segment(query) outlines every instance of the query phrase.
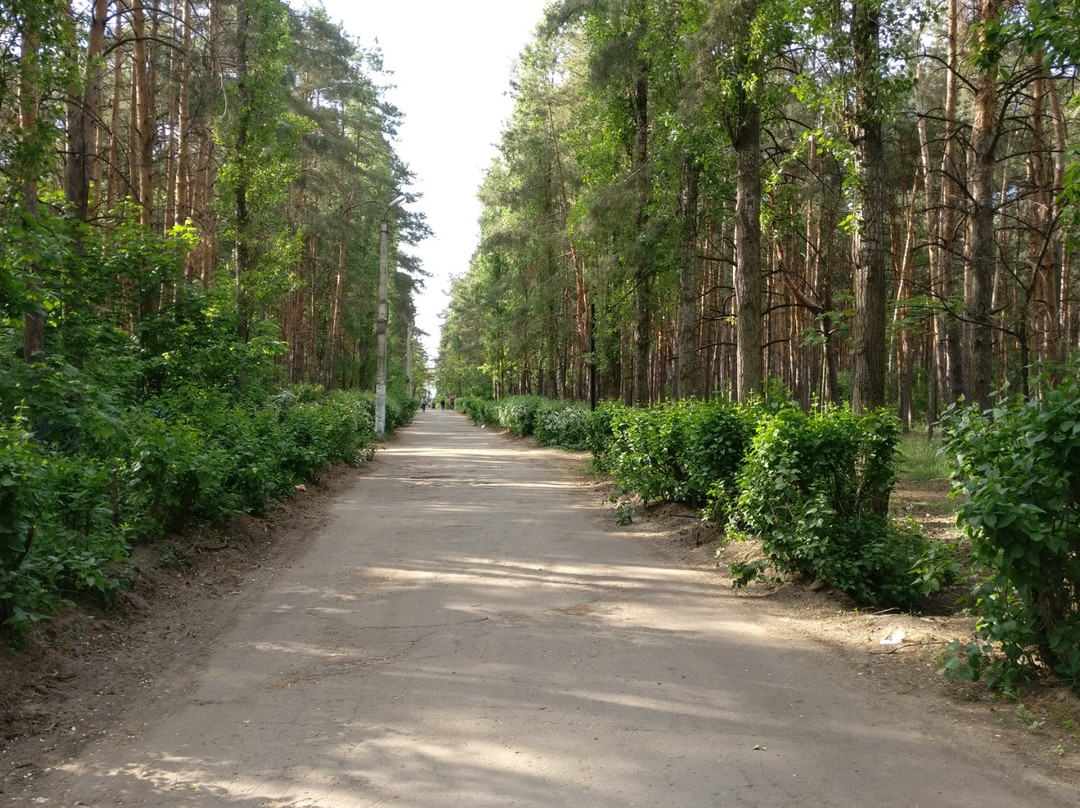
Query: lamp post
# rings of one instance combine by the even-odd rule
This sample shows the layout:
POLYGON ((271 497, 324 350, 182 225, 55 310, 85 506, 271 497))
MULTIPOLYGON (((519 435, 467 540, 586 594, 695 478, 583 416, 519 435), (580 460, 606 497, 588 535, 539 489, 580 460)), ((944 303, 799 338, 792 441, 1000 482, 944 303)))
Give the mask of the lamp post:
POLYGON ((375 438, 381 440, 385 437, 386 425, 387 340, 388 314, 389 235, 389 211, 404 200, 404 195, 400 195, 386 205, 380 225, 380 272, 378 290, 377 335, 377 370, 375 404, 375 438))

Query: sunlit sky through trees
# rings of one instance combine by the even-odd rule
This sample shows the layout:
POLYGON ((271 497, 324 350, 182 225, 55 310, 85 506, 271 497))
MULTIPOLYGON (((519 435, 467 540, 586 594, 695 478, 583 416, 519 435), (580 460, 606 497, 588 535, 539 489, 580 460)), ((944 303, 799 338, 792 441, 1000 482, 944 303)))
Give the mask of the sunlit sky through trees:
POLYGON ((323 0, 325 10, 365 47, 378 43, 394 87, 386 95, 405 115, 396 150, 416 177, 412 190, 424 195, 418 204, 434 234, 415 251, 431 276, 417 302, 417 326, 429 334, 423 341, 431 358, 437 351, 440 316, 447 304, 450 276, 464 274, 479 237, 477 187, 495 154, 503 122, 511 115, 513 103, 508 94, 511 68, 541 18, 547 0, 391 0, 323 0))

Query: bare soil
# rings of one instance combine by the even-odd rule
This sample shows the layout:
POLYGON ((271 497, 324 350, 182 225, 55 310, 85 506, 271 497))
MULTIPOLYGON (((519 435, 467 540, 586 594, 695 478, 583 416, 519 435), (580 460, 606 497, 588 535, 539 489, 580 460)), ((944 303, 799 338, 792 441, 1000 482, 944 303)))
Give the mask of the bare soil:
MULTIPOLYGON (((211 646, 278 571, 289 566, 327 522, 328 504, 349 484, 372 467, 332 469, 268 517, 239 519, 217 530, 196 529, 158 544, 139 547, 133 560, 138 570, 136 586, 109 607, 87 602, 42 625, 21 649, 0 651, 0 796, 5 803, 41 772, 68 758, 116 724, 121 711, 136 706, 152 711, 154 701, 170 698, 152 687, 156 672, 206 656, 211 646)), ((1080 782, 1080 700, 1071 690, 1034 687, 1015 700, 996 697, 975 685, 946 682, 940 673, 946 643, 970 635, 974 622, 952 592, 932 612, 921 615, 859 611, 842 597, 807 582, 787 581, 775 586, 753 585, 742 592, 799 636, 810 637, 833 650, 838 661, 857 670, 872 696, 886 702, 896 694, 918 692, 925 711, 948 714, 973 743, 1003 747, 1056 777, 1080 782), (902 628, 904 641, 887 647, 880 642, 902 628)), ((636 512, 629 530, 655 545, 674 563, 710 571, 719 586, 731 586, 725 567, 748 547, 727 544, 688 510, 665 506, 636 512)), ((951 507, 944 482, 898 485, 893 508, 920 521, 933 533, 946 539, 952 529, 951 507)), ((581 486, 596 501, 609 498, 607 484, 582 474, 581 486)))

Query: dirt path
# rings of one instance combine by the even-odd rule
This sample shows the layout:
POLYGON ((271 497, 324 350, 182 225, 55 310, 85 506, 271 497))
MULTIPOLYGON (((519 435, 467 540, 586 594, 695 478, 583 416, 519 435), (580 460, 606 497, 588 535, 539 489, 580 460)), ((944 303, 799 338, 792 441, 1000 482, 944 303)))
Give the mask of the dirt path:
POLYGON ((213 650, 158 687, 170 697, 134 709, 76 758, 35 781, 20 804, 51 806, 240 806, 346 808, 366 806, 764 806, 912 806, 1077 805, 1076 791, 965 737, 942 716, 923 717, 913 696, 873 697, 848 667, 836 664, 821 647, 794 638, 759 610, 719 588, 705 574, 666 563, 648 544, 611 531, 609 518, 582 495, 565 457, 477 430, 460 414, 429 411, 381 452, 373 468, 335 501, 325 527, 308 552, 249 605, 213 650))

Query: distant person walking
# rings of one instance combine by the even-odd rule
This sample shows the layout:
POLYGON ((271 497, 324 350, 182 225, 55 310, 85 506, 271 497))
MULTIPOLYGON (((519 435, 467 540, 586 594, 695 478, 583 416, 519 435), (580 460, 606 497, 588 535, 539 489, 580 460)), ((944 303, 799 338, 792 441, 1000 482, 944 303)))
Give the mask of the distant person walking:
POLYGON ((449 401, 450 409, 453 410, 455 409, 455 396, 451 395, 449 401))

